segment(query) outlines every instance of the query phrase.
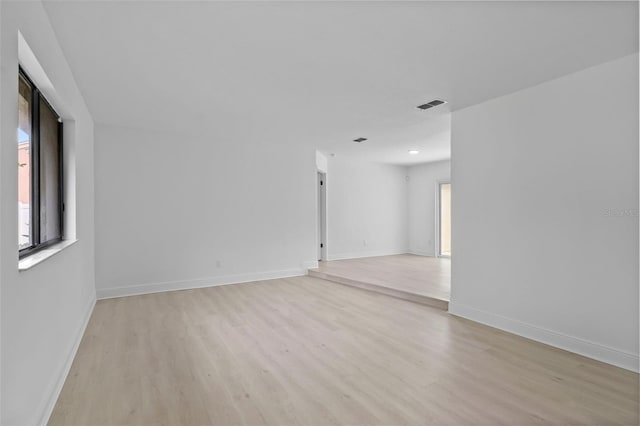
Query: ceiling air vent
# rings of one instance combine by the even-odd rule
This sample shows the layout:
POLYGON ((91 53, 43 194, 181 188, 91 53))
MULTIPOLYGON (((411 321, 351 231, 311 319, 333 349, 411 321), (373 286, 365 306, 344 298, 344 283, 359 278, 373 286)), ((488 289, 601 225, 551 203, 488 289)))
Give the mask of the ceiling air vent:
POLYGON ((352 141, 359 143, 363 142, 367 140, 367 138, 361 138, 363 137, 355 139, 352 141))
POLYGON ((424 110, 446 103, 446 101, 438 100, 434 100, 432 101, 427 103, 419 106, 416 108, 424 110))

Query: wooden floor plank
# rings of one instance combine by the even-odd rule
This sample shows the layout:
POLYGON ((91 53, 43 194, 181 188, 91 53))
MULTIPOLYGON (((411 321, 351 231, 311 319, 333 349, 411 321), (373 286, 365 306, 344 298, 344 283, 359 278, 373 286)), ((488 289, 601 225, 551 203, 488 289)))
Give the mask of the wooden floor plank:
POLYGON ((293 278, 103 300, 98 302, 49 423, 53 425, 466 425, 536 425, 541 424, 638 425, 638 378, 637 374, 450 315, 443 311, 311 277, 293 278))
POLYGON ((447 310, 450 297, 451 266, 449 258, 440 258, 421 256, 409 254, 394 255, 319 262, 319 267, 308 270, 310 275, 340 283, 365 289, 447 310))

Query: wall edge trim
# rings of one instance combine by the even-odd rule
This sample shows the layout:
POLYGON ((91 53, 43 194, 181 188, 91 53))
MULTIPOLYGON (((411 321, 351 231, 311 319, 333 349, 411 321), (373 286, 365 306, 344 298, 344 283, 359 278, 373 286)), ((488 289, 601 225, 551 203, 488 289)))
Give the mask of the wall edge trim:
POLYGON ((196 279, 148 283, 125 286, 113 287, 97 289, 97 299, 100 300, 122 297, 173 291, 212 287, 244 283, 265 280, 303 276, 307 274, 307 269, 299 268, 301 269, 292 269, 230 275, 196 279))
POLYGON ((639 372, 639 354, 634 354, 594 342, 548 329, 496 314, 477 309, 451 300, 449 306, 449 313, 466 319, 486 325, 524 337, 539 342, 602 362, 635 372, 639 372))
POLYGON ((47 424, 54 409, 67 377, 69 373, 83 337, 93 312, 97 299, 92 297, 85 311, 82 323, 75 335, 73 345, 55 381, 46 398, 41 404, 41 408, 35 412, 40 413, 38 424, 44 426, 47 424))

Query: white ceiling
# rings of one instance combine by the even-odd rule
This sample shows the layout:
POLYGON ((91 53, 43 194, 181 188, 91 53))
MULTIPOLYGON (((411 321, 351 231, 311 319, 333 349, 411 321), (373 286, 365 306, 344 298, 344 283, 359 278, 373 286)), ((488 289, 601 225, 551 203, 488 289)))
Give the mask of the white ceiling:
POLYGON ((200 136, 209 144, 221 139, 249 143, 309 143, 325 152, 399 164, 435 160, 449 157, 449 112, 638 51, 637 2, 310 2, 81 2, 49 1, 45 5, 62 47, 96 122, 128 127, 162 129, 200 136), (418 111, 415 106, 439 98, 449 103, 429 111, 418 111), (370 140, 359 145, 351 141, 359 136, 370 140), (421 154, 414 157, 407 154, 408 149, 419 149, 421 154))

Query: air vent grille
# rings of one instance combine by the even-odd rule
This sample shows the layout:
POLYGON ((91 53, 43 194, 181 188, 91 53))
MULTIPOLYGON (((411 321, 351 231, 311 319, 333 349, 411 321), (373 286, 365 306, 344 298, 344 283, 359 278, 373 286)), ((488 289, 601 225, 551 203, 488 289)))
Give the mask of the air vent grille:
POLYGON ((420 105, 416 108, 424 110, 446 103, 446 101, 438 100, 434 100, 432 101, 422 105, 420 105))

